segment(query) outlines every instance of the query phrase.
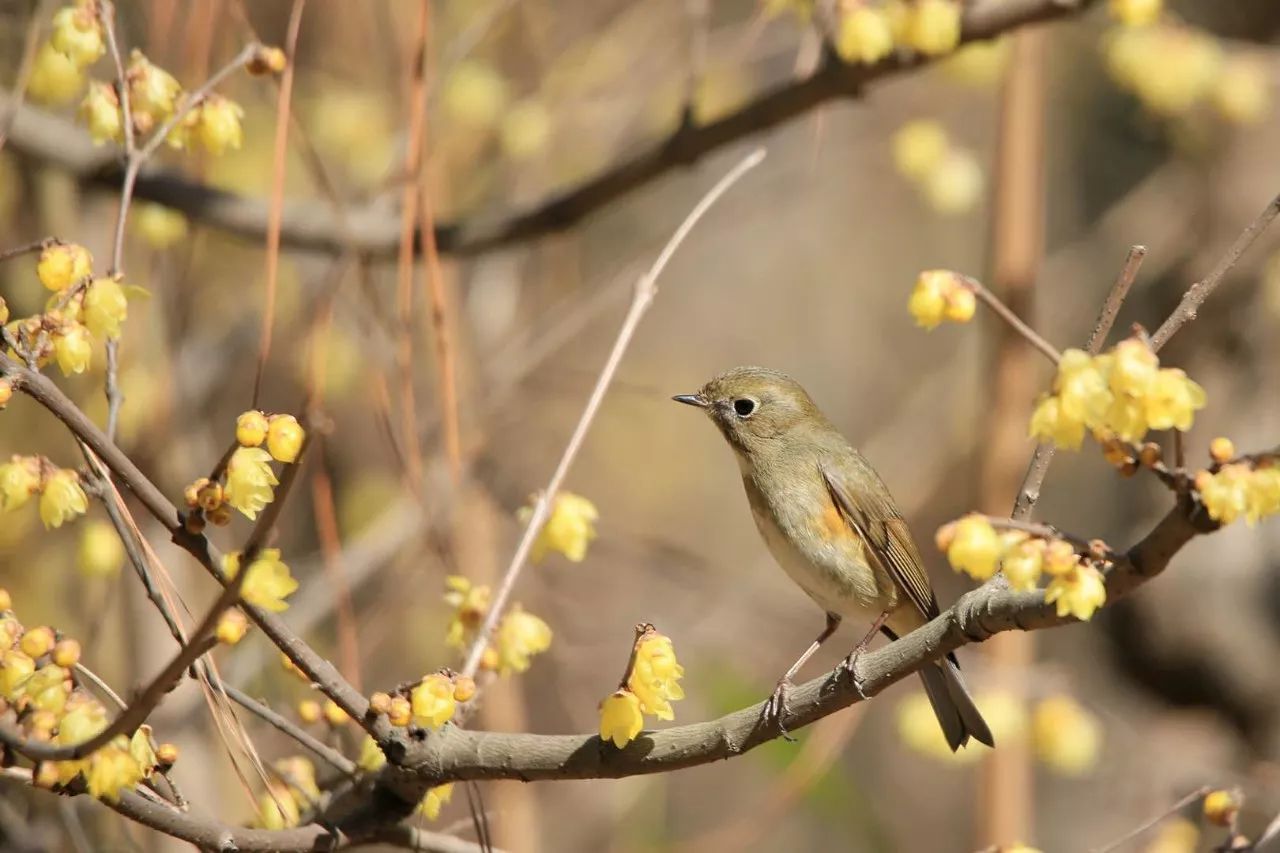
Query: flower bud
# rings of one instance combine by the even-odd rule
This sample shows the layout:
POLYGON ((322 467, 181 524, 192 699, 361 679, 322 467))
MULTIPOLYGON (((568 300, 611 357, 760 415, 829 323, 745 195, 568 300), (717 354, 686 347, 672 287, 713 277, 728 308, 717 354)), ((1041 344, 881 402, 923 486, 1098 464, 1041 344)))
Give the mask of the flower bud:
POLYGON ((332 700, 327 700, 324 705, 323 710, 324 717, 330 726, 337 727, 344 725, 350 722, 350 717, 345 710, 332 700))
POLYGON ((179 749, 175 744, 166 742, 156 747, 155 752, 156 759, 159 765, 162 769, 166 769, 176 763, 179 757, 179 749))
POLYGON ((283 50, 274 46, 259 46, 246 63, 246 70, 253 75, 264 75, 269 73, 280 74, 287 65, 287 57, 283 50))
POLYGON ((22 652, 35 660, 48 653, 55 646, 55 636, 53 630, 47 626, 40 626, 28 630, 21 639, 19 647, 22 652))
POLYGON ((5 407, 12 397, 13 393, 13 386, 7 379, 0 379, 0 409, 5 407))
POLYGON ((388 713, 389 720, 393 726, 407 726, 412 718, 412 706, 409 700, 402 696, 395 696, 391 698, 388 713))
POLYGON ((1212 459, 1217 463, 1222 464, 1227 462, 1235 456, 1235 448, 1233 442, 1228 438, 1220 436, 1212 440, 1210 444, 1210 454, 1212 459))
POLYGON ((244 637, 248 629, 248 621, 244 613, 234 608, 224 612, 217 622, 214 635, 218 642, 227 645, 235 645, 244 637))
POLYGON ((297 709, 297 713, 300 720, 306 724, 312 724, 317 723, 320 719, 322 714, 322 710, 319 702, 312 700, 304 700, 299 702, 297 709))
POLYGON ((216 526, 220 527, 224 527, 230 524, 232 517, 232 512, 228 504, 224 503, 207 513, 208 520, 216 526))
POLYGON ((376 714, 388 714, 391 706, 391 697, 385 692, 379 691, 372 694, 369 700, 370 710, 376 714))
POLYGON ((269 426, 268 418, 261 412, 256 410, 249 410, 238 416, 236 424, 236 440, 243 447, 259 447, 267 437, 269 426))
POLYGON ((293 415, 275 415, 270 420, 266 441, 268 450, 273 458, 283 463, 292 463, 296 461, 301 450, 306 433, 293 415))
POLYGON ((1205 796, 1203 804, 1203 812, 1206 819, 1212 823, 1221 826, 1230 826, 1235 819, 1239 811, 1241 803, 1236 793, 1219 789, 1211 792, 1205 796))
POLYGON ((476 694, 476 683, 470 676, 460 675, 455 679, 454 686, 454 699, 458 702, 467 702, 476 694))
POLYGON ((53 647, 52 660, 56 665, 69 669, 79 662, 81 655, 81 647, 78 641, 68 638, 60 641, 53 647))

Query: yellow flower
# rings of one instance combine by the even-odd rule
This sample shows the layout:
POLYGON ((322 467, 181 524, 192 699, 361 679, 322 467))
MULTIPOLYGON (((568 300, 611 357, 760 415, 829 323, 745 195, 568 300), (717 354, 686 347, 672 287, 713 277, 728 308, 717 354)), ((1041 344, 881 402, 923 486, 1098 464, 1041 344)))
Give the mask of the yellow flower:
POLYGON ((243 137, 241 122, 244 112, 238 104, 231 100, 216 94, 208 96, 198 109, 194 130, 201 143, 207 151, 216 156, 222 155, 228 148, 235 150, 241 148, 243 137))
POLYGON ((1235 57, 1227 60, 1214 86, 1212 94, 1213 104, 1223 118, 1235 124, 1248 125, 1256 124, 1265 118, 1270 109, 1270 89, 1266 65, 1254 59, 1243 57, 1235 57))
POLYGON ((955 523, 954 535, 947 550, 948 560, 955 570, 965 572, 976 580, 985 581, 994 575, 1002 549, 1000 538, 988 520, 979 514, 969 514, 955 523))
POLYGON ((893 49, 893 36, 888 16, 881 8, 860 4, 841 15, 836 41, 836 49, 841 58, 848 62, 857 62, 865 64, 873 64, 891 53, 893 49))
POLYGON ((58 366, 65 376, 82 373, 89 367, 92 355, 92 345, 88 329, 79 323, 70 322, 63 325, 53 333, 53 343, 54 353, 58 366))
POLYGON ((967 150, 955 148, 950 150, 937 166, 926 176, 923 188, 927 201, 938 212, 945 215, 957 215, 969 212, 981 201, 985 186, 985 178, 982 167, 975 156, 967 150))
POLYGON ((1034 747, 1038 758, 1055 771, 1067 775, 1080 775, 1087 772, 1096 764, 1100 750, 1102 734, 1100 725, 1095 717, 1068 696, 1056 696, 1044 700, 1034 709, 1032 725, 1034 747))
POLYGON ((129 740, 121 734, 108 745, 98 750, 88 757, 88 769, 85 775, 89 793, 96 798, 113 802, 118 800, 121 791, 134 788, 145 778, 144 770, 129 749, 129 740))
POLYGON ((1147 420, 1153 429, 1177 429, 1185 432, 1192 426, 1195 411, 1205 407, 1206 395, 1204 389, 1186 376, 1185 372, 1176 368, 1163 368, 1157 373, 1145 398, 1147 420))
POLYGON ((545 651, 549 648, 552 638, 551 629, 542 619, 525 611, 517 604, 504 616, 493 640, 499 655, 499 672, 503 674, 528 671, 531 656, 545 651))
POLYGON ((121 323, 127 319, 127 301, 124 290, 114 278, 104 277, 92 280, 85 293, 83 304, 85 325, 94 336, 110 339, 119 338, 121 331, 121 323))
POLYGON ((1110 0, 1109 10, 1112 17, 1126 26, 1143 26, 1155 22, 1161 15, 1164 0, 1110 0))
POLYGON ((904 698, 896 707, 896 720, 898 736, 907 747, 920 754, 936 760, 959 764, 974 762, 982 756, 982 749, 968 748, 952 753, 926 695, 922 692, 916 691, 904 698))
POLYGON ((1046 544, 1043 557, 1043 568, 1044 572, 1055 577, 1073 572, 1082 560, 1072 544, 1063 540, 1054 540, 1046 544))
POLYGON ((292 463, 296 461, 305 441, 305 432, 294 416, 285 414, 271 416, 266 438, 267 448, 273 458, 281 462, 292 463))
POLYGON ((266 439, 269 426, 266 416, 261 411, 251 410, 244 412, 238 416, 236 424, 236 440, 242 447, 259 447, 266 439))
POLYGON ((13 455, 9 462, 0 466, 0 510, 11 511, 23 506, 40 488, 40 464, 38 458, 13 455))
POLYGON ((1062 449, 1078 450, 1082 444, 1085 432, 1085 425, 1083 421, 1067 416, 1063 410, 1061 399, 1053 395, 1042 395, 1031 417, 1029 428, 1029 435, 1037 440, 1051 443, 1062 449))
POLYGON ((27 85, 27 94, 34 102, 49 105, 58 105, 68 103, 78 95, 85 85, 85 77, 81 68, 46 42, 38 50, 27 85))
POLYGON ((1046 603, 1056 603, 1057 615, 1061 617, 1069 614, 1082 621, 1088 621, 1095 611, 1105 603, 1106 597, 1105 585, 1101 573, 1093 565, 1078 564, 1069 571, 1055 576, 1046 589, 1045 598, 1046 603))
MULTIPOLYGON (((549 551, 558 551, 575 563, 584 560, 588 543, 597 536, 593 524, 598 518, 598 511, 590 500, 569 492, 560 492, 556 496, 549 518, 533 544, 531 558, 535 563, 541 561, 549 551)), ((532 515, 532 507, 523 507, 518 514, 520 521, 527 521, 532 515)))
POLYGON ((1043 568, 1043 559, 1046 548, 1046 541, 1039 539, 1025 539, 1008 547, 1001 559, 1000 568, 1013 590, 1030 591, 1037 587, 1043 568))
POLYGON ((1204 798, 1202 806, 1203 814, 1208 821, 1219 826, 1230 827, 1235 820, 1241 805, 1239 797, 1234 793, 1230 791, 1220 789, 1209 792, 1204 798))
POLYGON ((904 124, 894 135, 892 142, 893 158, 899 172, 910 179, 921 180, 934 171, 946 156, 949 144, 945 129, 939 122, 929 119, 917 119, 904 124))
POLYGON ((451 798, 453 790, 453 783, 448 783, 430 788, 419 805, 418 811, 429 820, 437 819, 441 809, 451 798))
POLYGON ((639 701, 643 712, 653 714, 661 720, 674 720, 674 712, 670 702, 684 698, 684 691, 678 682, 685 671, 676 659, 671 639, 664 635, 654 633, 641 638, 635 652, 635 661, 627 686, 639 701))
POLYGON ((301 817, 299 805, 286 785, 276 782, 272 782, 267 784, 267 790, 258 797, 258 813, 255 824, 263 829, 272 830, 279 830, 299 825, 301 817))
POLYGON ((146 134, 168 118, 174 111, 182 87, 171 74, 155 65, 139 50, 133 49, 126 73, 129 88, 131 112, 135 125, 140 133, 146 134))
POLYGON ((26 631, 21 640, 19 646, 20 650, 34 659, 38 659, 52 650, 56 640, 53 630, 47 626, 37 626, 26 631))
POLYGON ((1208 95, 1218 78, 1222 61, 1221 50, 1214 38, 1190 27, 1174 25, 1157 25, 1143 28, 1121 28, 1111 36, 1106 46, 1108 65, 1118 83, 1133 92, 1148 109, 1162 116, 1183 116, 1208 95))
POLYGON ((288 787, 289 793, 300 806, 314 807, 319 802, 321 794, 317 784, 315 767, 309 759, 301 756, 291 756, 279 759, 272 764, 273 768, 288 787))
POLYGON ((1118 342, 1108 357, 1099 357, 1096 362, 1107 365, 1108 386, 1116 395, 1125 394, 1141 397, 1146 394, 1157 374, 1159 365, 1158 358, 1145 341, 1135 336, 1118 342))
POLYGON ((1133 443, 1140 441, 1146 434, 1150 426, 1147 417, 1147 408, 1143 399, 1124 395, 1116 395, 1113 400, 1104 417, 1105 429, 1115 434, 1120 439, 1133 443))
POLYGON ((369 773, 376 772, 386 764, 386 757, 377 743, 371 736, 366 734, 361 744, 358 766, 363 770, 369 773))
POLYGON ((82 653, 82 649, 77 639, 67 638, 57 642, 52 650, 51 659, 56 666, 68 669, 74 667, 79 661, 82 653))
POLYGON ((154 770, 157 764, 157 755, 152 743, 151 736, 152 729, 150 725, 142 724, 129 739, 129 751, 137 763, 144 778, 150 775, 154 770))
POLYGON ((100 145, 106 142, 114 142, 118 143, 123 141, 123 113, 115 90, 110 84, 99 81, 91 81, 88 92, 82 100, 79 109, 79 116, 86 126, 95 145, 100 145))
POLYGON ((105 53, 106 47, 102 28, 92 3, 80 3, 60 9, 53 15, 50 43, 54 49, 63 54, 78 67, 83 68, 93 63, 105 53))
POLYGON ((1280 469, 1274 466, 1255 470, 1248 480, 1246 511, 1246 522, 1251 526, 1263 517, 1280 513, 1280 469))
POLYGON ((187 217, 177 211, 156 203, 138 204, 131 218, 131 226, 153 249, 163 250, 186 238, 188 231, 187 217))
POLYGON ((225 645, 235 645, 246 635, 248 628, 248 621, 244 613, 237 609, 233 608, 224 612, 217 622, 214 633, 215 639, 225 645))
POLYGON ((474 131, 487 129, 495 124, 502 116, 508 102, 509 96, 506 83, 493 67, 478 60, 464 60, 456 64, 445 80, 441 96, 441 105, 446 116, 461 129, 474 131))
POLYGON ((1077 349, 1068 349, 1063 352, 1057 371, 1054 387, 1059 399, 1062 413, 1069 419, 1080 421, 1087 425, 1098 423, 1104 416, 1112 400, 1107 381, 1094 358, 1084 351, 1077 349))
POLYGON ((945 320, 962 323, 972 318, 976 309, 976 303, 973 291, 965 285, 961 277, 949 270, 926 270, 919 275, 908 303, 908 309, 914 318, 917 326, 930 330, 945 320))
POLYGON ((0 698, 13 702, 18 698, 25 684, 35 672, 35 663, 32 658, 19 650, 9 649, 0 656, 0 698))
POLYGON ((39 513, 42 521, 47 529, 58 528, 64 523, 86 512, 88 508, 87 496, 80 485, 77 472, 67 469, 58 469, 46 479, 39 503, 39 513))
POLYGON ((1224 465, 1215 475, 1205 471, 1200 471, 1195 478, 1195 485, 1211 518, 1223 525, 1227 525, 1248 512, 1250 504, 1250 485, 1253 478, 1253 473, 1248 465, 1240 463, 1224 465))
POLYGON ((446 642, 450 647, 458 649, 464 648, 479 625, 489 608, 491 593, 490 587, 486 585, 474 585, 464 576, 452 575, 445 578, 446 590, 444 602, 454 608, 446 633, 446 642))
MULTIPOLYGON (((266 548, 261 550, 250 566, 241 587, 241 598, 247 603, 272 612, 281 612, 289 606, 284 599, 298 589, 298 582, 291 577, 288 567, 280 558, 280 549, 266 548)), ((231 552, 224 557, 224 571, 229 579, 236 578, 240 568, 240 552, 231 552)))
POLYGON ((413 720, 418 725, 435 730, 441 727, 452 718, 456 708, 456 701, 453 694, 453 684, 448 677, 440 673, 433 673, 425 677, 411 692, 410 696, 413 720))
POLYGON ((1213 439, 1210 443, 1210 455, 1213 460, 1218 463, 1223 463, 1227 462, 1235 456, 1235 446, 1231 439, 1224 436, 1220 436, 1213 439))
POLYGON ((227 465, 225 495, 225 500, 252 520, 274 497, 272 487, 279 483, 269 464, 271 457, 267 451, 260 448, 239 447, 232 455, 227 465))
POLYGON ((620 689, 604 699, 600 705, 600 721, 599 734, 602 740, 611 741, 619 749, 623 747, 637 736, 643 728, 643 719, 640 700, 630 690, 620 689))
POLYGON ((92 256, 84 247, 77 244, 59 244, 50 245, 43 249, 37 262, 37 276, 44 287, 52 292, 59 292, 89 276, 92 270, 92 256))
POLYGON ((941 69, 949 78, 963 84, 974 87, 987 87, 995 84, 1003 77, 1011 52, 1011 41, 1003 37, 979 42, 970 42, 942 61, 941 69))
POLYGON ((907 28, 906 41, 911 47, 928 56, 942 55, 955 49, 959 42, 961 27, 961 6, 953 0, 918 0, 912 11, 907 28))

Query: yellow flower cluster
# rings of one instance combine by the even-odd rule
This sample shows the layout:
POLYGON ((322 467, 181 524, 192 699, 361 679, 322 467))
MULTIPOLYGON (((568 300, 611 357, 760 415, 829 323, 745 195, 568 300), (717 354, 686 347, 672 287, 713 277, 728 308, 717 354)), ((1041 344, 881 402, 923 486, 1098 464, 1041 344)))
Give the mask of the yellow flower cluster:
POLYGON ((960 323, 968 322, 974 316, 976 309, 976 295, 959 274, 948 270, 928 270, 920 274, 909 300, 908 309, 918 326, 930 331, 944 321, 960 323))
POLYGON ((1031 436, 1066 449, 1079 449, 1088 428, 1101 443, 1115 437, 1130 443, 1140 442, 1150 429, 1174 429, 1185 431, 1192 426, 1195 412, 1204 407, 1206 399, 1205 391, 1178 368, 1160 368, 1158 358, 1143 339, 1132 337, 1119 343, 1109 352, 1094 357, 1079 349, 1068 349, 1062 354, 1052 392, 1041 397, 1032 415, 1029 430, 1031 436))
POLYGON ((296 462, 305 443, 306 432, 293 415, 266 415, 258 410, 243 412, 237 419, 236 432, 237 446, 227 461, 224 472, 225 486, 217 480, 202 477, 189 484, 184 491, 184 499, 189 508, 201 511, 188 518, 188 528, 194 523, 198 529, 204 518, 220 526, 230 523, 232 507, 252 519, 274 499, 274 488, 279 482, 271 465, 272 460, 288 464, 296 462))
MULTIPOLYGON (((80 659, 80 644, 73 639, 58 639, 53 629, 44 625, 26 630, 8 607, 8 593, 1 594, 6 608, 0 618, 0 698, 25 738, 65 746, 81 745, 108 726, 108 710, 75 682, 72 669, 80 659)), ((40 763, 34 770, 34 784, 46 788, 69 785, 80 776, 91 796, 115 802, 122 791, 134 788, 154 771, 158 762, 149 726, 142 726, 130 737, 121 734, 83 759, 40 763)), ((172 746, 159 748, 167 755, 177 756, 172 746)))
POLYGON ((842 3, 835 41, 836 50, 842 59, 850 63, 873 64, 891 54, 896 47, 912 50, 926 56, 939 56, 952 52, 959 44, 962 26, 962 9, 959 0, 846 0, 842 3))
POLYGON ((980 581, 988 580, 998 569, 1003 572, 1011 588, 1024 591, 1036 590, 1042 575, 1049 575, 1050 581, 1045 590, 1045 602, 1056 604, 1058 616, 1071 615, 1086 622, 1105 603, 1106 595, 1104 579, 1098 567, 1082 558, 1071 543, 1059 539, 1045 540, 1020 530, 997 531, 989 519, 981 514, 970 514, 939 529, 936 540, 954 569, 980 581))
POLYGON ((670 702, 684 698, 684 691, 678 682, 683 676, 684 670, 676 658, 671 638, 657 632, 651 625, 643 626, 633 648, 629 670, 623 686, 601 702, 599 735, 602 739, 612 741, 617 748, 622 748, 637 736, 643 727, 643 715, 647 713, 663 720, 674 720, 674 711, 670 702))
MULTIPOLYGON (((493 642, 485 651, 481 664, 482 668, 497 671, 502 675, 527 671, 531 664, 531 657, 549 649, 552 639, 552 631, 544 620, 524 610, 520 603, 514 603, 503 617, 495 631, 493 642)), ((473 585, 467 578, 460 576, 447 576, 444 600, 453 610, 446 632, 446 645, 464 651, 473 640, 490 606, 491 591, 487 585, 473 585)))
POLYGON ((1153 23, 1158 20, 1163 10, 1163 0, 1110 0, 1109 11, 1113 19, 1126 26, 1143 26, 1153 23))
POLYGON ((1262 518, 1280 513, 1280 467, 1276 467, 1274 459, 1255 465, 1246 461, 1223 464, 1214 471, 1200 470, 1195 477, 1195 486, 1210 517, 1222 524, 1230 524, 1242 515, 1249 526, 1253 526, 1262 518))
MULTIPOLYGON (((1264 119, 1270 109, 1270 87, 1265 63, 1247 54, 1225 55, 1217 40, 1209 33, 1181 23, 1153 23, 1148 26, 1123 26, 1111 31, 1104 42, 1104 51, 1109 72, 1118 85, 1130 92, 1151 112, 1162 117, 1183 117, 1204 103, 1212 106, 1224 120, 1237 124, 1254 124, 1264 119)), ((1128 17, 1134 20, 1157 18, 1160 11, 1137 7, 1153 5, 1152 0, 1129 0, 1112 4, 1114 9, 1123 6, 1128 17)))
MULTIPOLYGON (((65 376, 82 373, 91 365, 93 339, 117 339, 127 315, 128 303, 124 288, 116 277, 93 278, 91 254, 82 246, 54 241, 43 247, 36 264, 36 276, 43 286, 52 293, 44 313, 24 319, 7 322, 6 330, 18 346, 25 348, 24 357, 33 357, 41 366, 54 359, 65 376)), ((8 321, 7 308, 0 307, 0 321, 8 321)))
POLYGON ((939 122, 931 119, 917 119, 904 124, 894 135, 892 141, 893 159, 898 172, 911 181, 925 201, 936 211, 945 215, 957 215, 971 211, 982 198, 985 186, 984 170, 971 150, 952 144, 946 131, 939 122))
POLYGON ((85 80, 85 70, 103 56, 106 50, 105 36, 93 0, 78 0, 76 4, 59 9, 53 16, 49 41, 39 47, 28 84, 28 94, 37 102, 48 104, 68 103, 83 88, 85 80))
MULTIPOLYGON (((273 612, 280 612, 288 608, 288 603, 284 600, 298 588, 298 582, 292 578, 289 568, 280 558, 280 549, 266 548, 261 550, 249 566, 241 588, 240 597, 251 605, 273 612)), ((229 579, 234 579, 240 572, 241 554, 237 551, 224 556, 223 569, 229 579)))
POLYGON ((0 512, 14 511, 26 504, 32 496, 39 494, 39 515, 46 529, 57 528, 88 510, 87 496, 80 484, 78 474, 73 470, 55 468, 43 458, 13 455, 8 463, 0 464, 0 512))
MULTIPOLYGON (((581 562, 585 557, 589 542, 596 537, 594 525, 599 516, 596 508, 590 500, 575 494, 561 491, 557 494, 548 519, 532 546, 531 559, 536 563, 541 561, 549 551, 558 551, 572 562, 581 562)), ((533 512, 532 506, 524 506, 516 513, 519 520, 527 523, 533 512)))

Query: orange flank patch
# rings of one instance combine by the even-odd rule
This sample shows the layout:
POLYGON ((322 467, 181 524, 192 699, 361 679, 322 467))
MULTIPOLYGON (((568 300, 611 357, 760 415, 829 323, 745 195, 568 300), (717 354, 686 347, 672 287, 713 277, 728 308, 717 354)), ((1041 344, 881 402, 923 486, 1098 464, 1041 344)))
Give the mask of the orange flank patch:
POLYGON ((852 538, 852 532, 844 518, 835 505, 831 503, 815 521, 815 528, 827 541, 852 538))

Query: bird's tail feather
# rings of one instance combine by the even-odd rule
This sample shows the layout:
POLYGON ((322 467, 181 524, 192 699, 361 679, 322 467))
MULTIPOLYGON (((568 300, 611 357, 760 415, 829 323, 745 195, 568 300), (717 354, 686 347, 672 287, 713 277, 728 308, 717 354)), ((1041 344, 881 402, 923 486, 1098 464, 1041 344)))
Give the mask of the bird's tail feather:
POLYGON ((994 738, 968 691, 958 668, 951 660, 944 659, 940 662, 925 666, 919 673, 929 700, 950 747, 954 751, 965 745, 971 737, 986 745, 994 747, 994 738))

